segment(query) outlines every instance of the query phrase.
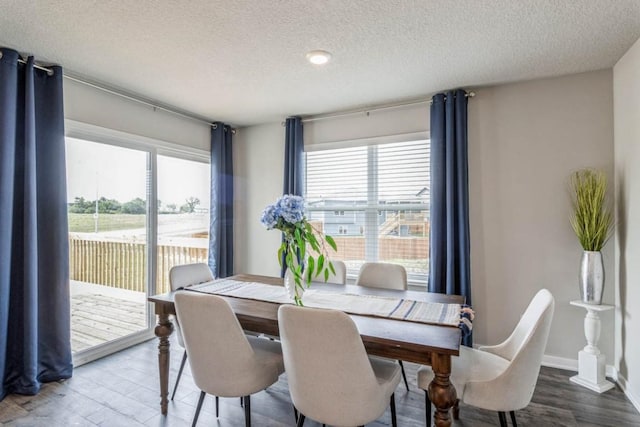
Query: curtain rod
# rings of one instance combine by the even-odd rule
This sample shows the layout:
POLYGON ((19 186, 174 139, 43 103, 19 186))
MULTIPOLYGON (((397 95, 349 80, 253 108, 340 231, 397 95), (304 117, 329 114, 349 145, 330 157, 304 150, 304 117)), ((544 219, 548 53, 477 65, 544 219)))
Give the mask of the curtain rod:
MULTIPOLYGON (((181 110, 175 107, 170 106, 151 101, 138 96, 110 88, 104 85, 89 81, 85 79, 75 75, 67 73, 63 73, 63 77, 69 80, 92 87, 99 90, 151 107, 155 110, 161 110, 178 116, 209 125, 215 130, 218 126, 205 118, 192 113, 181 110)), ((47 72, 48 75, 53 75, 53 70, 49 68, 34 63, 34 68, 47 72)), ((25 60, 18 58, 18 63, 27 64, 25 60)), ((232 133, 235 134, 237 129, 231 128, 232 133)), ((2 55, 0 51, 0 58, 2 55)))
MULTIPOLYGON (((312 122, 346 116, 361 114, 365 114, 368 116, 370 112, 392 109, 400 108, 413 105, 426 104, 431 104, 433 100, 429 99, 430 100, 420 100, 376 106, 366 109, 333 113, 306 118, 300 120, 304 123, 312 122)), ((465 97, 472 98, 476 95, 473 91, 465 92, 465 97)), ((286 121, 281 122, 282 126, 285 126, 286 121)))

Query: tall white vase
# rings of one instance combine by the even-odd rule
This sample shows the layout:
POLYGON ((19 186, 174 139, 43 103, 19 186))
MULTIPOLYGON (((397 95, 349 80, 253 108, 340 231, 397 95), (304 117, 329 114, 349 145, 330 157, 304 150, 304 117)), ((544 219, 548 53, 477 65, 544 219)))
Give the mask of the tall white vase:
POLYGON ((604 272, 602 254, 598 251, 584 251, 582 256, 579 279, 580 292, 582 301, 588 304, 600 305, 602 302, 602 297, 604 285, 604 272))

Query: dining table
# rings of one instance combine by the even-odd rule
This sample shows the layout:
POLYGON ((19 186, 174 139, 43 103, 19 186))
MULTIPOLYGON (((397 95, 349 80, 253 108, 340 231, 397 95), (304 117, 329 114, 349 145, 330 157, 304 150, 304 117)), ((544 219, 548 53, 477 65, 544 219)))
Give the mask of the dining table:
MULTIPOLYGON (((357 327, 368 354, 431 366, 434 373, 434 378, 429 386, 429 397, 435 408, 434 415, 434 425, 439 426, 451 426, 450 410, 457 401, 456 391, 450 379, 452 357, 459 356, 461 341, 461 331, 459 327, 447 325, 424 323, 400 319, 359 314, 350 314, 357 327)), ((166 415, 168 410, 170 336, 174 329, 171 319, 176 314, 174 302, 175 291, 148 297, 148 301, 152 303, 157 317, 157 324, 154 331, 159 340, 158 349, 158 360, 160 383, 160 403, 162 415, 166 415)), ((222 297, 229 303, 244 330, 264 334, 271 337, 279 337, 277 313, 280 303, 223 295, 222 297)), ((313 291, 343 294, 386 297, 419 302, 450 304, 464 304, 464 296, 450 295, 409 290, 394 290, 325 283, 312 283, 313 291)), ((237 281, 282 286, 283 280, 275 277, 247 274, 240 274, 227 278, 237 281)))

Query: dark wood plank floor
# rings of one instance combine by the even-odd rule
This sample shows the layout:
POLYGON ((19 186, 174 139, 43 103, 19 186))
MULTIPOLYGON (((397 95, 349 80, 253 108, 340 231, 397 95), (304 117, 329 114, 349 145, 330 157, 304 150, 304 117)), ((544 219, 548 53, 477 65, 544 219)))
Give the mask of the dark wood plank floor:
MULTIPOLYGON (((198 391, 193 382, 189 370, 185 370, 175 401, 170 402, 168 417, 160 416, 159 406, 156 339, 119 353, 77 368, 72 379, 63 382, 46 384, 37 396, 10 395, 0 402, 0 426, 54 427, 79 426, 189 426, 197 403, 198 391)), ((601 395, 569 382, 570 372, 543 367, 531 406, 518 412, 519 426, 640 426, 640 416, 618 388, 601 395)), ((254 426, 293 426, 294 422, 285 375, 278 383, 253 397, 251 406, 254 426)), ((424 393, 416 388, 415 377, 416 365, 405 364, 412 389, 408 394, 401 383, 396 393, 399 426, 424 426, 424 393)), ((221 418, 215 420, 213 398, 207 398, 204 403, 198 426, 244 426, 243 412, 238 399, 221 399, 221 418)), ((461 419, 454 426, 482 426, 499 425, 497 414, 461 405, 461 419)), ((182 349, 172 345, 171 387, 175 378, 182 353, 182 349)), ((382 418, 368 425, 377 427, 391 425, 388 410, 382 418)), ((309 421, 304 426, 317 427, 316 423, 309 421)))

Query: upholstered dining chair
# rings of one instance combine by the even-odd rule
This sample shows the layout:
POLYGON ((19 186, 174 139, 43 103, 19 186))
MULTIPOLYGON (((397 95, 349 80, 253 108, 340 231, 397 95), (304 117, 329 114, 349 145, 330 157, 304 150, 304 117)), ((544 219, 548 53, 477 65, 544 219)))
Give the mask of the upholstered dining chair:
MULTIPOLYGON (((509 412, 513 427, 517 426, 515 411, 525 408, 530 403, 536 384, 549 333, 554 310, 554 298, 548 290, 542 289, 534 297, 512 333, 503 343, 493 346, 486 346, 476 349, 461 347, 459 356, 452 359, 451 381, 457 390, 458 399, 467 404, 481 408, 498 412, 501 427, 507 425, 506 412, 509 412)), ((428 387, 434 375, 430 367, 421 367, 418 371, 418 386, 425 391, 427 426, 431 426, 431 403, 428 392, 428 387)), ((454 419, 458 419, 459 410, 457 401, 453 409, 454 419)))
POLYGON ((389 263, 377 262, 366 262, 361 267, 356 281, 356 285, 377 288, 403 290, 407 290, 407 274, 405 269, 402 265, 389 263))
POLYGON ((182 291, 175 294, 176 312, 181 325, 185 345, 188 355, 193 378, 196 385, 201 391, 192 425, 195 426, 206 394, 214 395, 216 402, 216 416, 218 416, 219 397, 241 397, 244 407, 246 427, 251 425, 250 404, 250 396, 274 384, 284 371, 282 352, 279 342, 245 335, 231 307, 226 300, 218 296, 187 291, 182 291))
POLYGON ((335 271, 335 274, 330 273, 326 283, 341 284, 346 284, 346 264, 342 261, 337 260, 335 261, 331 261, 335 271))
MULTIPOLYGON (((208 265, 203 263, 194 263, 190 264, 180 265, 172 267, 169 272, 169 279, 171 290, 174 291, 189 285, 198 284, 214 280, 214 278, 208 265)), ((187 359, 187 352, 185 348, 179 370, 171 397, 171 401, 174 399, 187 359)), ((175 325, 177 340, 179 345, 184 348, 184 342, 179 322, 175 321, 175 325)))
POLYGON ((396 427, 396 419, 394 393, 400 380, 400 370, 397 364, 376 357, 368 357, 356 326, 352 319, 342 311, 298 307, 291 305, 282 305, 277 312, 285 366, 292 400, 298 412, 297 426, 302 427, 306 417, 325 424, 343 426, 363 425, 379 418, 390 404, 391 409, 392 425, 396 427))
MULTIPOLYGON (((407 281, 407 274, 405 268, 401 265, 389 263, 375 262, 366 262, 361 267, 356 281, 356 285, 367 287, 400 290, 407 290, 408 286, 407 281)), ((398 359, 401 369, 404 383, 407 391, 409 391, 409 387, 404 368, 403 362, 398 359)))

